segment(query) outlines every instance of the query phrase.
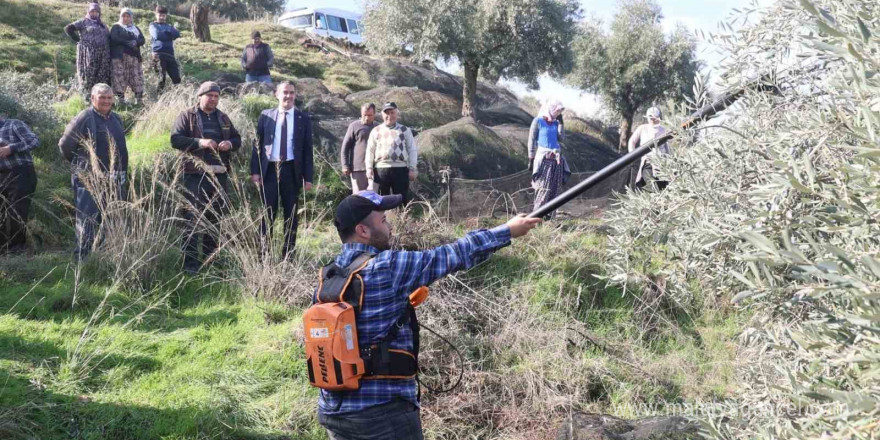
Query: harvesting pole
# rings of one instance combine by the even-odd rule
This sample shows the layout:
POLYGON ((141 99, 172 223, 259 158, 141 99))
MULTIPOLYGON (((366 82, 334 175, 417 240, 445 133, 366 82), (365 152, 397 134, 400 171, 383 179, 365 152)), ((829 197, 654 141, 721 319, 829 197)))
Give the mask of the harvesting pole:
MULTIPOLYGON (((604 168, 598 171, 585 180, 561 194, 526 216, 530 218, 536 218, 543 217, 564 205, 579 195, 648 154, 652 149, 669 141, 675 137, 674 133, 670 132, 659 137, 619 158, 604 168)), ((746 93, 750 89, 761 91, 771 91, 777 89, 772 85, 766 83, 767 77, 762 78, 736 90, 726 93, 711 103, 704 106, 693 113, 679 126, 682 131, 713 117, 718 113, 728 108, 746 93)))

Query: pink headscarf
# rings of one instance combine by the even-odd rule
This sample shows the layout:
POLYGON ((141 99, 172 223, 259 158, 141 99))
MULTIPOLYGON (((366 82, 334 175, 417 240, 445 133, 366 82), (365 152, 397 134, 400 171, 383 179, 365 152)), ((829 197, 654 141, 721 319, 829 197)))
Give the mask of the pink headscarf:
POLYGON ((547 101, 542 107, 538 115, 546 120, 553 121, 559 113, 561 113, 564 109, 564 107, 559 100, 555 99, 547 101))

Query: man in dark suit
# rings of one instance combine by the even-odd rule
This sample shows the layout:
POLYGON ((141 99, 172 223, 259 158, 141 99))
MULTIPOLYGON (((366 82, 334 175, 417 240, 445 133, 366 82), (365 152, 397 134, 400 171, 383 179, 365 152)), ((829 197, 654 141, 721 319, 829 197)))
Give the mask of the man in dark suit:
POLYGON ((285 81, 277 85, 276 94, 279 104, 278 108, 263 110, 257 124, 257 142, 254 146, 251 158, 251 180, 261 188, 261 195, 267 209, 267 218, 264 218, 261 231, 267 240, 277 213, 279 198, 283 207, 285 236, 282 254, 285 258, 294 250, 298 223, 297 208, 300 185, 307 191, 311 189, 314 171, 312 129, 309 115, 294 108, 296 88, 293 83, 285 81))

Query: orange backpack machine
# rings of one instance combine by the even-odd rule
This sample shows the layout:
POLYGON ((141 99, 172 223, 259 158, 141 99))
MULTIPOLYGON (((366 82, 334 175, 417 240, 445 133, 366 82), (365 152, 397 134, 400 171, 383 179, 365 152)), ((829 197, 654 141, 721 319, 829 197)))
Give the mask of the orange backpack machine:
MULTIPOLYGON (((363 280, 359 273, 375 255, 364 253, 354 259, 350 265, 344 268, 331 264, 322 268, 314 304, 306 310, 303 316, 305 335, 305 347, 309 380, 312 385, 330 391, 357 390, 364 379, 411 379, 417 374, 418 326, 413 305, 408 305, 397 325, 393 325, 388 333, 381 341, 364 348, 359 347, 356 320, 357 315, 363 307, 365 292, 363 280), (389 348, 389 343, 396 337, 398 328, 404 324, 409 324, 413 330, 414 353, 389 348)), ((423 301, 427 294, 427 288, 417 290, 423 301)))

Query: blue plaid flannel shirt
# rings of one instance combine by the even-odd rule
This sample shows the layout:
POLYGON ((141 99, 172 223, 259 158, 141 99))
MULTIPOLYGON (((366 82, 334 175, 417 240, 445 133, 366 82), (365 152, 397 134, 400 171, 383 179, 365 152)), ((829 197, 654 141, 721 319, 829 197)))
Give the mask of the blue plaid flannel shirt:
MULTIPOLYGON (((349 265, 361 252, 370 252, 377 255, 360 273, 366 287, 363 308, 357 317, 358 342, 361 348, 382 340, 401 315, 409 300, 409 294, 421 286, 427 286, 436 280, 456 271, 470 268, 485 260, 494 252, 510 244, 510 228, 504 225, 493 229, 473 231, 455 242, 425 251, 386 251, 379 253, 375 247, 357 243, 348 243, 343 245, 342 253, 336 258, 336 264, 343 267, 349 265)), ((332 392, 320 390, 319 408, 322 413, 330 415, 349 413, 390 402, 400 398, 419 406, 415 379, 403 380, 374 379, 361 381, 360 389, 352 391, 332 392)), ((390 344, 390 348, 413 351, 413 334, 409 326, 404 326, 390 344)))
POLYGON ((4 119, 0 118, 0 140, 8 144, 12 151, 12 155, 5 158, 0 158, 0 170, 9 170, 24 165, 32 164, 33 160, 30 151, 37 147, 39 143, 38 138, 24 122, 14 119, 4 119))

